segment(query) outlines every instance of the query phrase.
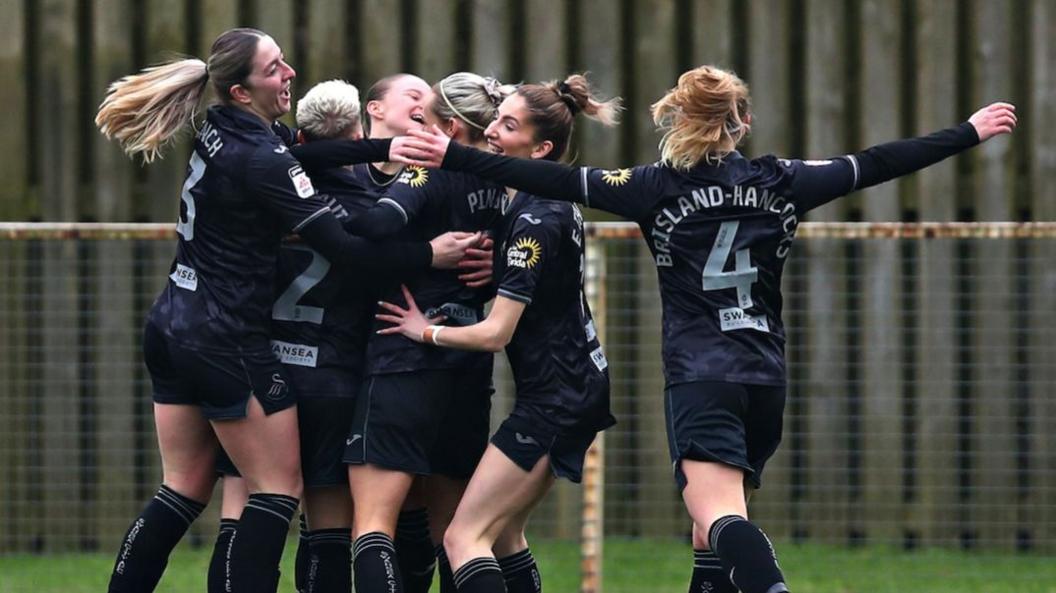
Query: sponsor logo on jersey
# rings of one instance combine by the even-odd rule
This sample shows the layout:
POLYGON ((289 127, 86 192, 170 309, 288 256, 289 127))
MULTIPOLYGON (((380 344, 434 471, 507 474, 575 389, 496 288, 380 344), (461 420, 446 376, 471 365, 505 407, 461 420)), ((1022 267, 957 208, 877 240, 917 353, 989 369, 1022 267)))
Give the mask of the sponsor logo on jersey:
POLYGON ((272 349, 274 354, 279 358, 281 363, 315 368, 317 366, 318 352, 318 347, 297 344, 276 340, 272 340, 272 349))
POLYGON ((428 171, 424 168, 417 166, 408 166, 400 176, 398 180, 399 183, 407 184, 414 188, 419 188, 425 185, 428 181, 428 171))
POLYGON ((308 198, 316 193, 309 177, 303 170, 300 165, 295 165, 288 170, 288 174, 293 184, 295 190, 300 198, 308 198))
POLYGON ((519 216, 520 219, 526 220, 530 224, 534 225, 538 225, 542 223, 541 219, 535 218, 529 213, 524 213, 519 216))
POLYGON ((602 176, 602 180, 609 185, 615 187, 625 185, 630 179, 632 175, 632 169, 616 169, 603 171, 602 176))
POLYGON ((355 434, 350 437, 350 438, 346 439, 346 446, 350 446, 363 437, 362 436, 361 434, 355 434))
POLYGON ((540 261, 542 253, 541 245, 533 237, 520 237, 507 251, 507 265, 525 269, 531 269, 540 261))
POLYGON ((468 306, 456 303, 445 303, 439 306, 427 309, 424 313, 427 318, 434 318, 442 315, 446 317, 448 321, 460 326, 468 326, 479 322, 477 311, 468 306))
POLYGON ((288 148, 284 145, 280 145, 275 148, 273 152, 277 154, 283 154, 287 152, 288 148))
POLYGON ((597 335, 596 328, 593 320, 589 320, 584 327, 587 342, 594 340, 597 335))
POLYGON ((608 367, 608 363, 601 346, 589 353, 592 361, 599 371, 603 371, 608 367))
POLYGON ((739 307, 731 307, 718 310, 720 326, 722 332, 744 329, 753 329, 762 332, 769 333, 770 329, 765 315, 751 315, 739 307))
POLYGON ((178 287, 192 291, 196 291, 197 285, 197 275, 195 269, 181 264, 177 263, 174 271, 170 274, 170 278, 178 287))

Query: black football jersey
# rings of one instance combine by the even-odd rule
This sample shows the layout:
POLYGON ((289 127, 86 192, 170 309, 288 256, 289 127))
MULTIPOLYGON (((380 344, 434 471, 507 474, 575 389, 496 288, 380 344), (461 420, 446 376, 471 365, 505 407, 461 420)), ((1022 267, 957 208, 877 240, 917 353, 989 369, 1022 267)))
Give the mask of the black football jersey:
POLYGON ((506 351, 516 385, 516 409, 529 410, 532 419, 546 421, 559 430, 601 430, 615 423, 609 411, 609 390, 608 367, 584 293, 585 241, 582 216, 576 205, 531 197, 521 192, 511 203, 505 215, 496 243, 494 277, 498 284, 498 295, 527 304, 506 351))
POLYGON ((177 251, 166 286, 149 313, 150 320, 170 338, 190 348, 217 350, 268 349, 273 298, 276 259, 282 234, 296 231, 330 212, 328 204, 317 196, 311 181, 287 149, 288 131, 283 125, 269 126, 253 115, 233 107, 210 107, 204 123, 196 136, 181 194, 177 251))
MULTIPOLYGON (((407 241, 427 241, 447 231, 491 232, 501 217, 506 194, 505 188, 472 175, 449 171, 407 167, 378 201, 379 205, 394 208, 407 223, 395 237, 407 241)), ((405 306, 400 284, 406 284, 411 291, 419 308, 429 317, 446 314, 446 325, 470 325, 483 319, 483 305, 491 294, 487 291, 466 287, 458 277, 463 271, 431 269, 412 276, 380 283, 380 299, 405 306)), ((486 353, 455 350, 420 344, 399 335, 382 335, 372 334, 368 348, 368 363, 372 374, 403 372, 425 369, 447 369, 478 365, 490 365, 492 356, 486 353)), ((378 321, 375 327, 379 329, 389 324, 378 321)))
MULTIPOLYGON (((364 371, 366 346, 375 305, 367 284, 355 271, 339 269, 317 251, 302 243, 285 243, 280 251, 276 272, 276 297, 272 307, 272 348, 282 362, 290 366, 291 376, 300 396, 347 396, 348 382, 336 380, 328 373, 316 373, 315 370, 329 370, 362 378, 364 371)), ((342 222, 374 205, 377 197, 375 189, 364 182, 363 176, 346 167, 312 173, 312 180, 320 197, 325 200, 336 217, 342 222)))

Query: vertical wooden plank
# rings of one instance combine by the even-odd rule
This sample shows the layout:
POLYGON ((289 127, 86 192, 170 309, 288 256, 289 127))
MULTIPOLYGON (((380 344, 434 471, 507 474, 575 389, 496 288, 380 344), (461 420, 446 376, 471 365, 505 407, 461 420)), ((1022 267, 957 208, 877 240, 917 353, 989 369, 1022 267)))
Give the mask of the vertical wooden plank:
MULTIPOLYGON (((212 44, 221 33, 237 26, 249 26, 239 22, 238 13, 238 0, 200 0, 199 14, 190 16, 198 21, 200 34, 197 48, 192 48, 194 55, 204 60, 208 58, 212 44)), ((163 39, 151 42, 148 47, 148 59, 156 59, 151 53, 160 42, 165 43, 178 44, 177 38, 167 33, 163 39)), ((176 12, 172 13, 182 24, 182 13, 178 10, 176 2, 168 2, 176 12)), ((155 34, 152 30, 152 39, 155 34)))
MULTIPOLYGON (((97 468, 94 483, 96 507, 93 535, 104 548, 117 543, 139 504, 128 469, 133 462, 132 416, 135 396, 130 348, 135 344, 130 334, 133 324, 131 241, 105 241, 98 245, 97 274, 93 279, 96 306, 92 353, 94 359, 98 415, 95 419, 97 468)), ((130 0, 99 0, 93 4, 94 41, 93 104, 99 104, 109 83, 133 70, 131 42, 128 33, 132 29, 130 0)), ((96 134, 94 155, 96 213, 101 221, 125 221, 132 219, 131 186, 133 164, 115 144, 96 134)))
MULTIPOLYGON (((862 526, 869 541, 895 543, 901 532, 902 461, 901 418, 902 377, 899 370, 901 361, 901 317, 898 307, 901 281, 899 241, 866 240, 862 250, 862 340, 863 362, 861 392, 861 412, 864 418, 861 442, 862 526)), ((893 139, 899 129, 899 83, 900 7, 898 3, 874 0, 863 3, 861 13, 861 29, 863 36, 861 88, 862 138, 866 146, 893 139)), ((898 181, 867 190, 861 197, 864 218, 869 221, 896 221, 900 218, 898 181)))
MULTIPOLYGON (((43 454, 44 531, 48 549, 57 550, 72 543, 80 528, 76 514, 79 495, 78 448, 78 411, 76 329, 76 245, 71 241, 49 242, 45 245, 42 342, 44 347, 43 420, 44 425, 43 454)), ((70 82, 77 79, 76 8, 68 2, 43 1, 39 4, 41 40, 38 76, 41 95, 35 99, 40 106, 35 127, 41 137, 35 163, 41 183, 42 211, 46 220, 71 220, 76 218, 78 193, 77 164, 79 137, 77 86, 70 82)))
POLYGON ((732 0, 693 0, 693 47, 691 68, 706 64, 733 70, 732 17, 732 0))
MULTIPOLYGON (((654 328, 661 328, 657 281, 654 271, 655 265, 646 249, 639 245, 637 267, 637 299, 638 307, 635 324, 638 329, 636 365, 639 416, 637 441, 641 447, 640 492, 637 533, 646 536, 670 535, 676 519, 684 526, 686 514, 672 486, 670 464, 663 462, 667 446, 662 393, 664 386, 659 333, 654 328)), ((634 124, 635 162, 647 163, 656 160, 656 146, 659 138, 649 113, 649 105, 676 82, 676 22, 675 3, 661 0, 645 0, 633 3, 634 88, 630 90, 634 113, 628 114, 627 125, 634 124)))
MULTIPOLYGON (((1008 502, 1015 496, 1015 446, 1012 402, 1015 395, 1012 372, 1014 345, 1012 330, 1013 310, 1012 241, 974 241, 975 274, 973 362, 974 425, 975 429, 973 479, 980 543, 985 546, 1011 547, 1016 507, 1008 502)), ((1011 11, 1006 3, 974 2, 972 6, 973 30, 973 78, 975 86, 971 91, 977 105, 1010 97, 1012 92, 1011 11)), ((977 218, 985 221, 1012 220, 1013 156, 1010 139, 1004 137, 992 140, 973 151, 976 165, 974 204, 977 218)))
POLYGON ((526 17, 524 23, 516 26, 524 26, 526 43, 523 49, 525 56, 525 79, 534 82, 556 79, 561 80, 567 75, 567 53, 566 14, 563 4, 546 0, 526 0, 526 17))
POLYGON ((432 84, 457 70, 455 44, 456 20, 458 16, 457 3, 446 0, 418 0, 417 40, 417 55, 415 59, 419 75, 432 84))
POLYGON ((510 7, 508 3, 497 0, 470 0, 472 4, 472 26, 473 36, 471 54, 471 70, 482 75, 495 77, 505 82, 511 76, 510 67, 510 7))
MULTIPOLYGON (((793 257, 805 257, 806 281, 805 327, 800 329, 800 359, 806 363, 806 381, 801 397, 805 399, 807 419, 804 517, 810 537, 830 542, 843 541, 848 532, 847 378, 847 369, 844 363, 847 340, 847 326, 837 320, 845 319, 847 305, 844 249, 845 241, 826 239, 809 239, 799 245, 804 252, 793 257)), ((843 92, 849 48, 845 47, 847 17, 844 2, 837 0, 811 0, 807 2, 806 29, 806 101, 807 112, 806 157, 823 158, 844 153, 848 113, 847 98, 843 92)), ((845 203, 835 201, 810 213, 807 217, 812 221, 842 220, 845 203)))
POLYGON ((360 83, 364 90, 380 78, 401 72, 402 66, 402 53, 403 49, 400 24, 402 16, 401 3, 389 0, 363 0, 361 5, 359 29, 362 40, 360 47, 363 53, 362 63, 364 80, 360 83))
POLYGON ((311 0, 307 5, 308 14, 307 55, 297 57, 299 63, 305 63, 309 78, 304 80, 302 86, 305 92, 319 82, 334 79, 344 79, 357 86, 363 94, 366 89, 361 86, 364 81, 349 81, 349 66, 346 62, 348 42, 346 31, 347 7, 343 0, 311 0))
MULTIPOLYGON (((0 22, 0 78, 8 95, 5 108, 14 117, 4 117, 0 123, 0 137, 15 139, 26 139, 27 129, 26 118, 22 116, 26 108, 26 58, 23 52, 25 37, 23 29, 24 21, 23 3, 17 0, 3 0, 2 5, 3 18, 0 22)), ((24 220, 29 210, 27 180, 27 158, 20 152, 0 161, 0 178, 5 180, 0 192, 0 220, 24 220)))
MULTIPOLYGON (((578 13, 580 22, 573 24, 578 28, 576 36, 580 41, 574 67, 589 70, 592 83, 606 97, 627 94, 626 73, 621 66, 621 55, 624 50, 624 40, 621 30, 619 11, 612 9, 612 3, 605 0, 579 0, 578 13)), ((606 128, 593 122, 583 122, 576 134, 580 157, 579 162, 593 166, 612 168, 629 165, 620 161, 626 153, 622 140, 625 136, 619 128, 606 128)), ((624 112, 621 127, 629 126, 636 114, 624 112)), ((659 87, 653 91, 659 93, 664 87, 659 87)), ((643 111, 642 107, 635 111, 643 111)))
MULTIPOLYGON (((917 341, 917 376, 918 402, 916 426, 918 458, 917 473, 917 492, 908 510, 908 520, 920 530, 922 545, 952 545, 957 539, 958 501, 957 446, 956 343, 955 339, 956 309, 954 267, 955 241, 947 239, 921 241, 917 296, 919 311, 917 341)), ((924 134, 948 126, 963 114, 957 114, 956 53, 955 0, 916 2, 917 46, 917 134, 924 134)), ((956 161, 950 160, 921 171, 916 178, 920 218, 925 221, 952 221, 956 219, 955 200, 949 199, 956 194, 956 161)))
MULTIPOLYGON (((1031 240, 1030 286, 1031 302, 1029 351, 1031 422, 1031 479, 1027 503, 1032 510, 1028 519, 1035 526, 1034 537, 1040 549, 1050 553, 1056 549, 1056 436, 1050 428, 1056 424, 1056 399, 1051 396, 1056 390, 1056 314, 1056 268, 1051 264, 1056 256, 1056 239, 1031 240)), ((1031 39, 1032 89, 1028 109, 1020 109, 1020 117, 1029 112, 1032 121, 1018 130, 1017 134, 1030 133, 1032 205, 1032 219, 1042 221, 1056 221, 1056 187, 1050 182, 1056 175, 1056 138, 1045 130, 1056 129, 1056 6, 1047 0, 1036 0, 1031 3, 1031 39)))
MULTIPOLYGON (((179 192, 185 175, 190 146, 188 140, 184 138, 168 149, 163 159, 147 166, 147 186, 143 208, 152 222, 175 222, 179 212, 179 192)), ((171 59, 173 55, 185 51, 185 27, 188 22, 184 3, 156 0, 149 0, 147 7, 147 26, 146 60, 148 64, 157 64, 171 59)), ((208 60, 208 49, 198 56, 204 60, 208 60)))
MULTIPOLYGON (((766 0, 761 2, 753 2, 747 7, 749 52, 746 81, 751 89, 754 113, 752 134, 745 152, 750 156, 772 153, 788 156, 791 148, 791 107, 790 30, 791 1, 783 0, 766 0)), ((792 535, 791 449, 788 437, 767 466, 764 477, 765 487, 753 497, 752 513, 771 537, 779 539, 787 538, 792 535)), ((790 424, 786 414, 785 425, 787 430, 790 424)))

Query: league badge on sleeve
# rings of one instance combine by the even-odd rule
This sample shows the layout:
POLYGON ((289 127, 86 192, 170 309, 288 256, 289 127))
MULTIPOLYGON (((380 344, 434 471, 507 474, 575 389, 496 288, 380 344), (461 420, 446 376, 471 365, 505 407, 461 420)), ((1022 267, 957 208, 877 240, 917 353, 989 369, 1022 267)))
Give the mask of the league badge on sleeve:
POLYGON ((524 269, 531 269, 541 260, 542 250, 540 243, 535 239, 531 237, 520 237, 507 251, 507 265, 511 267, 516 267, 524 269))
POLYGON ((632 170, 625 168, 623 169, 607 170, 602 172, 602 178, 604 182, 611 186, 621 186, 626 184, 630 179, 632 175, 632 170))
POLYGON ((300 165, 295 165, 288 170, 288 174, 292 182, 297 195, 301 198, 307 198, 314 195, 315 191, 310 179, 300 165))
POLYGON ((414 188, 418 188, 424 186, 428 180, 428 171, 422 167, 414 166, 408 166, 400 176, 398 182, 403 184, 407 184, 414 188))

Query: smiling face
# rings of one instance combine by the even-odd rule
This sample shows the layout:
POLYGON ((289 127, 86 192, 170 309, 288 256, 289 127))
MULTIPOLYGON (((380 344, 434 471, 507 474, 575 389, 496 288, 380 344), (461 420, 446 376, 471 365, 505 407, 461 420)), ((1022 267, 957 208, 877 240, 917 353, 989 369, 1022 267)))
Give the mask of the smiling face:
POLYGON ((284 61, 284 56, 280 48, 270 36, 264 36, 259 39, 251 71, 244 84, 234 85, 231 89, 232 100, 241 107, 256 114, 269 123, 289 112, 291 108, 290 86, 296 75, 295 70, 284 61))
POLYGON ((517 94, 513 94, 504 100, 499 108, 497 118, 486 128, 485 135, 489 149, 493 152, 515 157, 536 159, 545 157, 552 149, 553 145, 549 140, 537 141, 535 137, 536 130, 530 121, 529 114, 524 98, 517 94))
POLYGON ((425 109, 432 99, 431 87, 421 78, 410 75, 402 75, 393 80, 384 95, 379 99, 368 102, 367 111, 372 119, 371 128, 371 137, 380 138, 405 134, 409 129, 422 129, 425 125, 425 109))

